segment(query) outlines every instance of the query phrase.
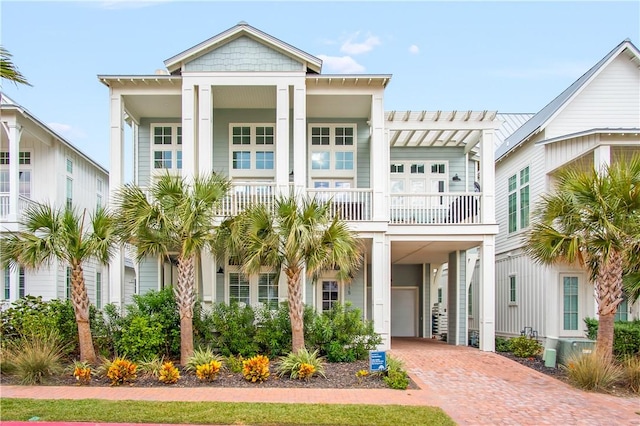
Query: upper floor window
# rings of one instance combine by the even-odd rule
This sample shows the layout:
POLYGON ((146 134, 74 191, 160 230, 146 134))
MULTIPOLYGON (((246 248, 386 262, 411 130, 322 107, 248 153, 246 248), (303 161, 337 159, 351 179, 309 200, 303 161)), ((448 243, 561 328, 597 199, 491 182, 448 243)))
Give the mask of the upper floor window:
POLYGON ((527 166, 518 173, 511 176, 508 180, 508 228, 509 232, 513 232, 525 228, 529 226, 529 194, 529 167, 527 166))
POLYGON ((178 124, 152 124, 151 129, 152 141, 151 145, 152 155, 152 169, 156 171, 178 171, 182 169, 182 127, 178 124))
POLYGON ((70 177, 66 177, 66 208, 68 209, 72 209, 73 207, 73 181, 70 177))
POLYGON ((352 124, 315 124, 310 126, 309 143, 310 173, 311 177, 323 177, 354 178, 356 166, 356 148, 357 144, 356 135, 356 126, 352 124))
POLYGON ((67 158, 66 161, 66 169, 67 173, 72 174, 73 172, 73 163, 71 159, 67 158))
MULTIPOLYGON (((19 153, 18 164, 21 165, 31 165, 31 151, 20 151, 19 153)), ((10 165, 10 153, 7 151, 0 151, 0 165, 10 165)))
POLYGON ((99 178, 97 178, 96 183, 96 208, 99 209, 101 208, 103 204, 102 200, 103 194, 103 186, 104 188, 103 180, 99 178))
POLYGON ((230 176, 257 177, 273 177, 275 173, 275 124, 253 123, 231 123, 230 128, 230 176))

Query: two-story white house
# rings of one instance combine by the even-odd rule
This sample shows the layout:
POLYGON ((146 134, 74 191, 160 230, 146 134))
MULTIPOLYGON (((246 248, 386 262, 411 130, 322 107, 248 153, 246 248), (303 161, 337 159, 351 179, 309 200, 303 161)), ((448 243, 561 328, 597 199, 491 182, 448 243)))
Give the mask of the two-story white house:
MULTIPOLYGON (((72 205, 79 210, 87 209, 88 214, 100 206, 106 206, 109 195, 109 178, 107 170, 79 150, 25 108, 2 93, 0 99, 0 234, 18 230, 26 207, 33 203, 42 202, 50 203, 59 208, 72 205)), ((46 300, 70 298, 71 270, 65 265, 55 263, 49 267, 44 267, 36 271, 6 268, 2 271, 3 287, 0 299, 5 302, 11 302, 26 295, 41 296, 46 300)), ((108 267, 100 265, 96 262, 88 262, 84 266, 87 289, 91 302, 99 307, 108 302, 108 267)), ((133 273, 131 269, 130 274, 131 280, 133 273)))
MULTIPOLYGON (((164 61, 167 69, 150 75, 98 75, 99 80, 109 88, 111 139, 110 191, 115 191, 124 181, 124 161, 134 161, 134 183, 147 187, 157 174, 169 172, 188 177, 197 173, 220 172, 233 180, 233 190, 221 209, 221 214, 234 214, 248 203, 268 201, 277 193, 288 193, 292 186, 297 192, 332 200, 333 209, 357 231, 366 248, 362 267, 350 283, 339 282, 332 271, 304 283, 304 301, 319 310, 328 310, 334 303, 349 301, 371 320, 383 339, 382 347, 390 348, 392 336, 431 336, 431 308, 437 292, 435 277, 445 263, 449 269, 448 291, 449 343, 467 344, 467 288, 477 261, 480 298, 478 313, 483 350, 494 350, 494 238, 498 231, 494 215, 494 150, 495 112, 481 111, 384 111, 384 94, 392 75, 323 75, 321 60, 243 22, 164 61), (132 126, 133 152, 125 152, 124 128, 132 126)), ((232 263, 203 254, 197 277, 198 294, 205 303, 238 301, 253 304, 286 301, 286 285, 274 281, 274 270, 245 278, 232 263)), ((162 259, 146 259, 138 265, 138 291, 158 289, 175 282, 175 265, 162 259)), ((110 301, 118 303, 124 300, 120 285, 125 267, 122 254, 112 262, 110 301)))
MULTIPOLYGON (((500 230, 496 240, 496 333, 507 336, 519 335, 525 327, 530 327, 542 337, 564 338, 585 337, 584 317, 596 317, 597 310, 592 287, 585 270, 563 265, 545 267, 534 263, 523 251, 523 234, 529 229, 531 213, 542 195, 553 190, 555 173, 568 166, 584 164, 598 168, 602 165, 623 161, 640 152, 640 52, 629 40, 625 40, 541 110, 508 136, 496 152, 496 215, 500 230)), ((640 317, 638 303, 634 308, 626 301, 619 306, 617 319, 628 320, 640 317)))

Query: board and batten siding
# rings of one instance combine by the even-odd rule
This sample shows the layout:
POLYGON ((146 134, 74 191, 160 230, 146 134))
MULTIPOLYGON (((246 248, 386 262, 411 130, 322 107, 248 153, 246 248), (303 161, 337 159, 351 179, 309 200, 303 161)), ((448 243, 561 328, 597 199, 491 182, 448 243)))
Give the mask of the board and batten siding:
POLYGON ((508 233, 508 180, 510 176, 519 175, 519 171, 529 166, 529 176, 530 212, 532 212, 541 195, 547 191, 547 176, 545 170, 544 147, 535 145, 535 140, 527 143, 499 161, 496 165, 496 219, 499 226, 499 233, 496 237, 496 255, 523 247, 524 230, 520 229, 519 224, 516 232, 508 233))
POLYGON ((496 258, 496 284, 495 288, 496 296, 496 333, 500 335, 513 336, 519 335, 525 327, 532 327, 541 336, 546 336, 547 331, 546 322, 546 304, 547 292, 557 293, 557 282, 547 282, 547 268, 534 262, 521 251, 511 256, 504 255, 496 258), (510 276, 515 276, 516 284, 516 303, 510 303, 510 276))
POLYGON ((634 62, 629 60, 627 54, 621 54, 605 67, 549 124, 545 130, 546 137, 550 138, 595 128, 640 128, 640 70, 634 62))

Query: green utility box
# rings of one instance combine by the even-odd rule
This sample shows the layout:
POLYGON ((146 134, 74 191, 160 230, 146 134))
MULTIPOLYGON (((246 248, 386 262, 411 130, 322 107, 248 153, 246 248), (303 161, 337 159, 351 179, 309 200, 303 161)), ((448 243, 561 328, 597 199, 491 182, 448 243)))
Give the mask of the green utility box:
POLYGON ((557 360, 558 364, 566 365, 566 361, 573 353, 587 354, 592 353, 595 349, 595 341, 584 338, 562 338, 558 340, 557 351, 557 360))

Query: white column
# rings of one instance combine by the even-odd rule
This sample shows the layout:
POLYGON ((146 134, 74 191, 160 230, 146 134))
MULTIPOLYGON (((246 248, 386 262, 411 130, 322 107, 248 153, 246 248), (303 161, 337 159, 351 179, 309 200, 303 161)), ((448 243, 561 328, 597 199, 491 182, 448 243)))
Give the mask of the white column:
MULTIPOLYGON (((123 117, 124 107, 122 95, 111 90, 110 99, 110 165, 109 182, 110 200, 113 200, 113 195, 121 186, 124 182, 124 122, 123 117)), ((125 277, 124 272, 124 249, 118 247, 114 252, 110 263, 109 278, 109 303, 113 303, 117 306, 121 308, 123 304, 123 285, 125 277)))
POLYGON ((21 126, 16 123, 11 123, 9 126, 9 179, 9 214, 8 219, 10 222, 14 222, 18 221, 19 197, 19 150, 21 135, 21 126))
POLYGON ((372 317, 374 324, 374 331, 382 336, 382 342, 378 349, 384 350, 390 349, 390 322, 391 314, 390 299, 391 295, 390 282, 390 249, 389 242, 383 233, 379 233, 374 234, 371 258, 372 308, 372 317))
POLYGON ((373 193, 373 198, 372 203, 373 207, 372 218, 375 221, 384 221, 388 219, 388 211, 386 203, 387 184, 389 169, 389 153, 388 136, 385 132, 384 123, 383 94, 383 88, 372 95, 372 102, 370 124, 371 132, 370 153, 370 180, 373 193))
POLYGON ((276 147, 275 151, 276 185, 280 191, 288 192, 289 178, 290 169, 289 164, 289 109, 289 84, 278 84, 276 88, 276 147))
POLYGON ((608 145, 599 145, 594 151, 594 166, 595 170, 601 173, 610 165, 611 157, 611 147, 608 145))
POLYGON ((197 121, 196 106, 196 93, 197 87, 183 80, 182 95, 182 176, 188 179, 194 176, 197 171, 196 154, 197 150, 196 143, 196 139, 195 122, 197 121))
POLYGON ((198 100, 199 104, 198 113, 199 111, 198 136, 198 170, 200 174, 209 174, 213 169, 212 163, 213 151, 213 114, 212 91, 211 86, 200 86, 198 100))
POLYGON ((304 83, 294 86, 293 104, 293 139, 294 137, 293 149, 294 161, 293 159, 294 184, 296 189, 296 193, 303 193, 307 183, 306 170, 307 172, 307 143, 306 136, 307 132, 306 127, 306 87, 304 83))
POLYGON ((495 263, 494 259, 495 255, 495 238, 492 234, 484 237, 482 245, 480 249, 480 262, 479 309, 480 323, 479 328, 480 350, 491 352, 495 352, 495 263))
POLYGON ((484 129, 482 133, 480 153, 481 181, 481 191, 482 195, 481 204, 481 222, 487 224, 492 224, 496 223, 495 214, 495 172, 494 149, 494 129, 484 129))

